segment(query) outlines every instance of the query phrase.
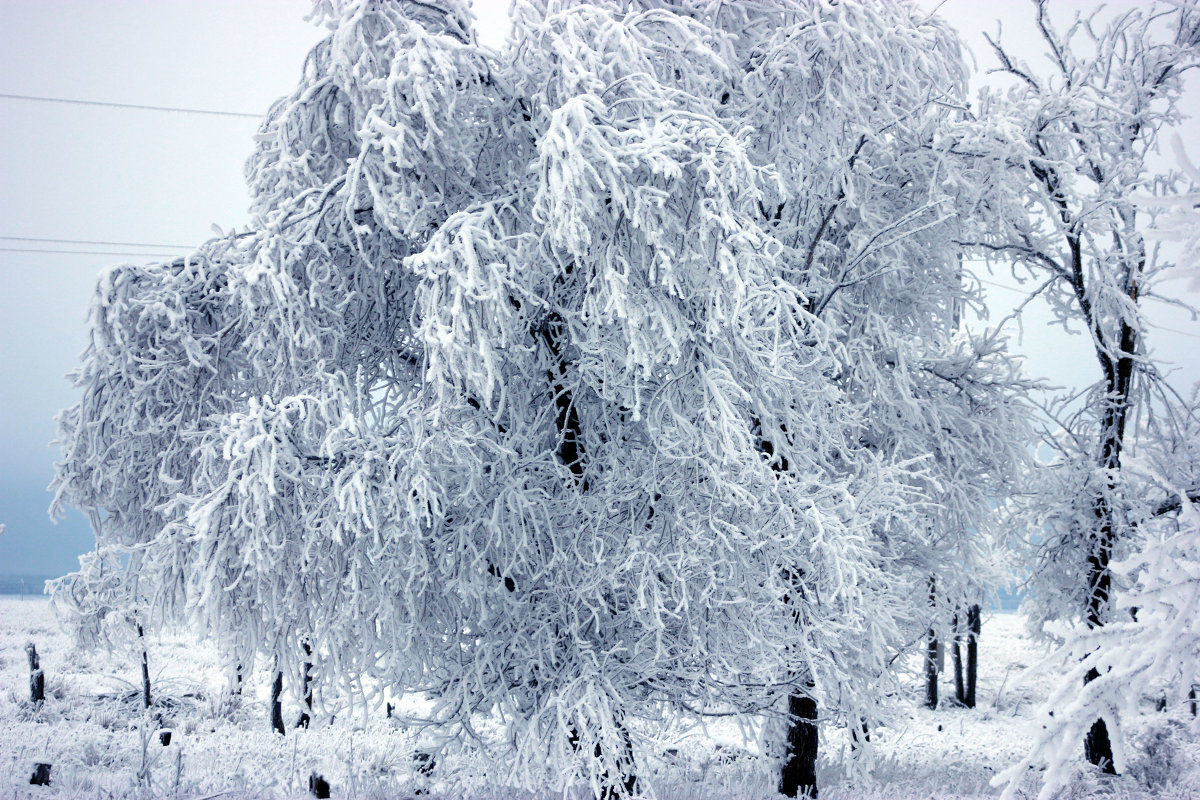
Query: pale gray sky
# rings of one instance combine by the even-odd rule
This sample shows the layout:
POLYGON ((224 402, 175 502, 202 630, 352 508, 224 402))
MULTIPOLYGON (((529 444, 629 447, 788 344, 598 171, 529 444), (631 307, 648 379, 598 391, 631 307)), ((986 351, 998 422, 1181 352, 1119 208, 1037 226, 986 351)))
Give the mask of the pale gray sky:
MULTIPOLYGON (((62 104, 0 98, 0 236, 194 246, 209 237, 213 222, 226 227, 246 222, 247 196, 240 172, 257 124, 256 119, 62 104)), ((321 32, 303 20, 308 5, 300 0, 1 0, 0 5, 0 93, 148 105, 260 113, 296 83, 304 56, 321 32)), ((63 375, 72 368, 85 343, 85 314, 98 271, 113 263, 149 261, 149 257, 13 252, 7 248, 182 254, 188 250, 5 240, 0 244, 0 340, 0 520, 8 526, 0 541, 0 572, 61 573, 77 567, 74 556, 91 548, 91 534, 78 512, 54 527, 46 515, 56 450, 47 446, 55 435, 54 413, 77 398, 63 375)))
MULTIPOLYGON (((53 415, 76 397, 65 377, 85 344, 84 317, 97 273, 110 264, 180 254, 208 237, 213 222, 225 228, 245 224, 247 199, 241 171, 257 124, 254 118, 60 104, 0 97, 0 236, 152 244, 157 248, 0 239, 0 519, 9 529, 0 539, 0 573, 62 573, 76 568, 75 556, 91 547, 91 533, 78 513, 53 527, 45 515, 56 450, 48 446, 55 433, 53 415), (16 249, 139 252, 147 256, 20 252, 16 249)), ((0 94, 21 95, 259 114, 296 83, 305 54, 322 32, 302 19, 310 6, 303 0, 0 0, 0 94)), ((1028 319, 1023 350, 1030 354, 1029 371, 1074 385, 1093 381, 1095 368, 1087 341, 1045 332, 1043 316, 1028 319)), ((982 65, 993 63, 977 32, 1004 16, 1006 39, 1028 46, 1032 5, 1024 0, 947 0, 940 12, 962 30, 982 65)), ((1182 367, 1181 386, 1200 378, 1200 326, 1178 311, 1161 315, 1159 323, 1182 333, 1158 331, 1153 346, 1182 367)), ((477 1, 483 38, 502 38, 507 0, 477 1)), ((1021 298, 1015 293, 990 288, 996 320, 1021 298)), ((1200 144, 1194 119, 1183 139, 1200 144)), ((1087 8, 1091 3, 1072 0, 1064 8, 1087 8)), ((1195 109, 1200 87, 1192 84, 1191 108, 1195 109)))

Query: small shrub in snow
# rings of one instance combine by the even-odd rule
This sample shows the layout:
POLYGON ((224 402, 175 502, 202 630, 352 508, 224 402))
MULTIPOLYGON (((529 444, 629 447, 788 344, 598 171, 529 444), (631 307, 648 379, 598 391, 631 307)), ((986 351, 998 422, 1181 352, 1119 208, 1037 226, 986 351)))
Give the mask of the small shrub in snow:
POLYGON ((1155 719, 1132 737, 1128 774, 1148 790, 1160 791, 1178 780, 1181 772, 1181 734, 1180 725, 1164 719, 1155 719))

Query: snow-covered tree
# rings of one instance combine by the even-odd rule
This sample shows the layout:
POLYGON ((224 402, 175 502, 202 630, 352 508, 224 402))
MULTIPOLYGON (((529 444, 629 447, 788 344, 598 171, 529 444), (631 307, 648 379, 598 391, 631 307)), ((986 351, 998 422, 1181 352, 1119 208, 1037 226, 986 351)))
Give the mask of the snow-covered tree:
POLYGON ((106 542, 99 544, 96 550, 80 557, 80 570, 49 583, 49 588, 56 617, 78 644, 91 648, 116 646, 129 650, 139 661, 142 684, 142 699, 144 707, 149 708, 152 701, 146 629, 156 624, 150 615, 152 610, 141 587, 157 583, 153 569, 142 569, 135 555, 124 552, 125 559, 133 558, 134 564, 123 563, 121 549, 106 542))
MULTIPOLYGON (((843 365, 837 378, 850 400, 864 410, 858 455, 909 462, 906 480, 913 501, 874 530, 881 560, 906 607, 889 621, 906 642, 922 629, 946 633, 956 605, 969 606, 998 581, 989 502, 1015 480, 1026 440, 1021 421, 1019 380, 994 336, 970 337, 958 329, 962 309, 973 301, 956 242, 977 206, 975 164, 950 157, 945 128, 963 109, 966 75, 956 38, 948 30, 903 4, 812 4, 785 17, 736 6, 724 13, 746 16, 736 28, 756 33, 742 38, 748 91, 732 96, 728 112, 755 125, 757 158, 774 167, 778 178, 760 212, 783 246, 779 261, 790 276, 809 287, 807 307, 835 332, 843 365)), ((846 720, 853 728, 874 712, 866 707, 846 720)))
POLYGON ((103 279, 93 311, 94 337, 78 376, 85 397, 63 416, 58 501, 94 511, 99 542, 136 550, 161 580, 151 600, 163 616, 192 618, 245 662, 261 653, 293 671, 307 643, 318 682, 338 682, 352 699, 364 674, 396 693, 427 692, 436 703, 423 722, 444 736, 471 739, 478 714, 499 715, 515 780, 531 786, 583 777, 605 794, 634 791, 636 719, 661 708, 779 715, 788 725, 782 789, 815 793, 817 703, 856 726, 879 717, 897 652, 986 583, 988 501, 1011 476, 1023 450, 1014 375, 998 339, 957 333, 957 309, 970 300, 954 240, 975 190, 941 129, 960 110, 964 76, 953 36, 906 5, 845 2, 514 4, 514 32, 502 53, 478 45, 461 2, 319 2, 330 35, 310 53, 298 89, 271 109, 247 168, 255 218, 251 231, 215 239, 193 257, 151 268, 119 267, 103 279), (932 576, 947 608, 937 617, 924 600, 932 576))
MULTIPOLYGON (((1042 561, 1035 576, 1044 616, 1082 619, 1096 629, 1110 621, 1111 560, 1132 542, 1123 497, 1122 457, 1129 444, 1132 410, 1138 406, 1148 414, 1159 376, 1147 355, 1148 328, 1141 302, 1153 294, 1156 280, 1172 265, 1145 242, 1144 215, 1139 216, 1138 195, 1152 193, 1157 178, 1146 162, 1164 125, 1176 119, 1181 73, 1195 64, 1200 40, 1200 16, 1190 0, 1161 13, 1139 8, 1112 17, 1096 13, 1061 32, 1050 21, 1047 0, 1036 0, 1033 11, 1050 66, 1045 73, 1015 59, 1000 41, 994 45, 1001 72, 1012 80, 1010 88, 984 93, 977 122, 966 125, 957 151, 969 157, 991 158, 1000 188, 993 196, 992 220, 971 244, 1031 275, 1059 322, 1090 336, 1101 378, 1069 413, 1054 438, 1060 457, 1039 484, 1054 487, 1031 506, 1031 518, 1047 529, 1041 544, 1042 561)), ((1113 755, 1104 721, 1099 719, 1087 735, 1086 750, 1089 761, 1112 770, 1113 755)))
POLYGON ((237 581, 245 562, 233 537, 199 542, 182 524, 187 496, 203 491, 210 479, 197 459, 196 447, 207 426, 271 385, 269 372, 259 369, 255 356, 239 344, 254 332, 254 312, 230 282, 239 278, 231 263, 245 263, 244 238, 215 239, 191 257, 152 267, 127 266, 111 270, 100 279, 91 309, 91 342, 74 380, 85 390, 79 405, 64 411, 59 420, 65 467, 57 480, 56 509, 65 501, 87 510, 98 537, 97 552, 55 588, 55 603, 77 621, 97 617, 96 598, 111 606, 115 596, 129 597, 134 584, 138 587, 139 611, 151 626, 191 611, 211 615, 204 622, 233 653, 233 663, 252 664, 251 631, 265 611, 259 600, 271 596, 260 581, 237 581), (193 603, 197 564, 205 564, 212 601, 193 603), (147 546, 150 531, 154 547, 147 546))
MULTIPOLYGON (((1144 688, 1165 686, 1169 705, 1185 710, 1195 702, 1195 689, 1200 683, 1200 511, 1194 503, 1195 489, 1181 488, 1143 463, 1126 466, 1146 480, 1147 498, 1164 498, 1143 511, 1144 542, 1133 556, 1111 564, 1114 574, 1130 587, 1116 594, 1115 606, 1121 613, 1106 625, 1068 636, 1068 645, 1056 653, 1066 662, 1061 678, 1038 714, 1041 730, 1025 758, 997 776, 993 783, 1006 786, 1003 798, 1013 798, 1029 767, 1037 765, 1045 768, 1038 800, 1047 800, 1067 782, 1078 743, 1098 718, 1103 719, 1112 741, 1114 770, 1124 771, 1126 759, 1121 720, 1136 719, 1144 688)), ((1193 415, 1188 446, 1193 474, 1197 460, 1197 420, 1193 415)))

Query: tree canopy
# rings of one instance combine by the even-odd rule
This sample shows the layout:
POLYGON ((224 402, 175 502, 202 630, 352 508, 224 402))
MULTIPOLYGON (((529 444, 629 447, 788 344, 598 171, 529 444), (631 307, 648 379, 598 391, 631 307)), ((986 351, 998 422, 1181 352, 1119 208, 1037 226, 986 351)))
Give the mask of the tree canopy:
MULTIPOLYGON (((170 263, 110 269, 91 306, 92 340, 75 377, 83 399, 62 415, 56 501, 90 513, 98 549, 60 591, 84 620, 100 609, 134 605, 149 624, 186 618, 214 637, 232 665, 268 655, 296 675, 301 659, 314 661, 318 695, 365 711, 389 695, 424 694, 433 706, 408 722, 450 740, 476 740, 480 715, 496 715, 514 780, 531 787, 583 778, 604 791, 631 791, 639 720, 670 712, 768 717, 767 750, 794 760, 796 732, 837 723, 864 733, 887 715, 904 652, 1007 577, 996 505, 1021 487, 1032 439, 1025 381, 997 329, 971 334, 961 316, 981 302, 964 257, 987 251, 1040 271, 1062 316, 1083 311, 1107 380, 1093 414, 1102 432, 1125 420, 1137 350, 1121 337, 1141 334, 1136 287, 1150 274, 1129 194, 1148 187, 1120 159, 1140 159, 1158 110, 1079 128, 1080 105, 1110 111, 1076 70, 1096 78, 1101 67, 1058 57, 1069 91, 1006 66, 1030 85, 971 109, 961 48, 953 31, 908 3, 802 0, 576 3, 563 0, 517 0, 509 40, 499 51, 478 44, 467 4, 448 0, 323 0, 313 14, 330 32, 309 54, 296 89, 269 110, 246 168, 254 222, 170 263)), ((1112 467, 1094 447, 1073 473, 1067 540, 1094 549, 1115 497, 1112 467)))

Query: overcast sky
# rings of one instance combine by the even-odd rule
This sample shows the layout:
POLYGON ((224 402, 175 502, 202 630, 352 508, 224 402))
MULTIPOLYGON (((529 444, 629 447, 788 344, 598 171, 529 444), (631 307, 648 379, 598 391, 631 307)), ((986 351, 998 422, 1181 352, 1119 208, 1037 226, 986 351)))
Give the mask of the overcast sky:
MULTIPOLYGON (((96 276, 107 265, 180 255, 210 236, 212 223, 226 229, 246 223, 247 196, 241 172, 258 121, 252 117, 89 106, 0 97, 0 521, 9 528, 0 538, 0 573, 59 574, 75 569, 77 555, 91 548, 91 532, 78 512, 53 527, 46 516, 54 458, 54 414, 77 398, 65 376, 86 342, 85 316, 96 276), (122 244, 74 244, 51 239, 122 244), (70 254, 21 250, 73 250, 70 254)), ((258 114, 295 85, 305 54, 323 32, 303 20, 309 6, 302 0, 0 0, 0 94, 258 114)), ((1093 381, 1095 368, 1087 341, 1046 332, 1044 315, 1027 319, 1022 351, 1029 353, 1029 372, 1076 386, 1093 381)), ((1004 15, 1006 38, 1018 45, 1028 37, 1031 4, 1022 0, 947 0, 940 12, 961 30, 984 67, 993 64, 978 31, 995 29, 995 16, 1004 15)), ((1175 384, 1183 387, 1200 378, 1200 327, 1185 314, 1160 306, 1150 308, 1160 326, 1150 345, 1181 369, 1175 384)), ((494 40, 503 35, 506 0, 478 1, 481 35, 494 40)), ((1013 292, 989 286, 994 318, 1002 317, 1021 297, 1013 292)), ((1193 119, 1183 133, 1200 158, 1200 130, 1193 119)), ((1188 107, 1196 110, 1199 90, 1193 80, 1188 107)), ((1086 8, 1090 3, 1072 0, 1064 8, 1086 8)))

